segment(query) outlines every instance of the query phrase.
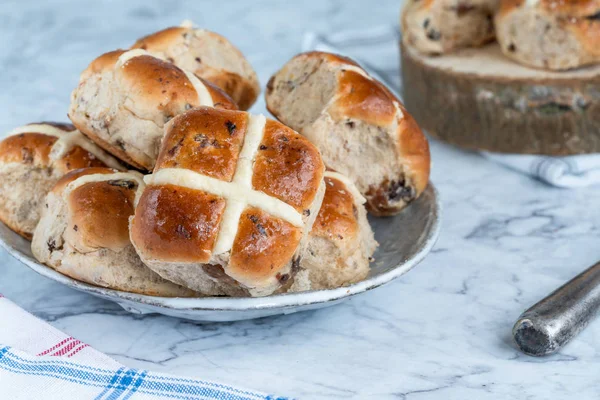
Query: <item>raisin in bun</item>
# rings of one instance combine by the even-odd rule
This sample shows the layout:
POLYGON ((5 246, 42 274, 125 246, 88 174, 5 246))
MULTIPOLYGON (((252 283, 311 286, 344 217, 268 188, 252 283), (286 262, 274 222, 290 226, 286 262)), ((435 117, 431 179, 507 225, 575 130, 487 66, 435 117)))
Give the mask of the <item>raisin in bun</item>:
POLYGON ((192 291, 167 281, 143 265, 129 240, 128 221, 134 210, 134 205, 144 186, 142 175, 137 172, 120 172, 106 168, 87 168, 73 171, 61 178, 47 196, 41 219, 33 235, 32 252, 39 261, 72 278, 95 285, 124 291, 156 296, 194 296, 192 291))
POLYGON ((70 124, 54 123, 36 123, 17 128, 10 132, 7 137, 0 142, 0 220, 13 230, 29 240, 40 218, 40 207, 46 195, 58 180, 70 170, 87 167, 104 167, 123 168, 116 160, 86 138, 70 124))
POLYGON ((502 0, 500 9, 495 18, 497 37, 503 51, 506 56, 522 64, 533 67, 554 70, 560 70, 569 69, 600 62, 600 1, 596 0, 502 0))
POLYGON ((351 181, 346 177, 338 173, 326 171, 325 176, 326 189, 321 208, 310 233, 306 252, 301 262, 301 268, 306 271, 309 285, 304 287, 298 278, 291 290, 324 289, 334 288, 358 282, 366 278, 370 270, 369 266, 370 260, 377 246, 372 230, 368 222, 364 205, 366 201, 351 181))
POLYGON ((131 240, 144 263, 165 278, 207 295, 224 294, 236 296, 262 296, 271 294, 291 284, 304 251, 306 239, 319 209, 325 189, 323 179, 324 167, 318 150, 305 138, 278 122, 244 112, 201 107, 178 116, 168 123, 160 154, 153 174, 145 178, 147 184, 131 222, 131 240))
POLYGON ((193 72, 198 76, 213 83, 227 93, 238 105, 243 110, 247 110, 255 102, 260 90, 258 78, 252 67, 241 52, 229 41, 221 35, 202 29, 194 28, 190 22, 184 22, 181 26, 168 28, 154 33, 139 39, 132 47, 146 50, 156 56, 173 63, 183 69, 193 72))
POLYGON ((480 46, 494 39, 493 15, 498 6, 498 0, 407 0, 402 11, 400 24, 401 24, 403 42, 424 54, 438 54, 447 53, 460 48, 480 46))
POLYGON ((95 59, 82 74, 79 85, 72 93, 69 116, 75 126, 83 133, 110 152, 129 164, 139 169, 152 170, 159 150, 164 124, 175 116, 195 107, 203 105, 233 109, 237 108, 229 97, 215 86, 172 64, 150 55, 142 49, 128 51, 120 50, 107 53, 95 59))
POLYGON ((417 124, 391 92, 370 76, 352 60, 332 54, 321 52, 310 52, 297 55, 270 79, 266 94, 267 107, 280 121, 301 133, 317 146, 327 167, 348 176, 356 185, 367 201, 367 209, 375 215, 394 215, 420 195, 428 183, 430 166, 430 159, 428 142, 417 124))

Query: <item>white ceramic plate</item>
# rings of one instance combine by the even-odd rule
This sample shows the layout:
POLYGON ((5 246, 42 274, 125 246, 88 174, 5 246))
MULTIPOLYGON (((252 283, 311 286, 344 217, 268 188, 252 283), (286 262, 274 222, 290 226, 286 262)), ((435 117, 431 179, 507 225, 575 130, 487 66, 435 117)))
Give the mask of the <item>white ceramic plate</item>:
POLYGON ((198 321, 231 321, 249 319, 321 308, 331 306, 351 297, 387 283, 407 272, 424 259, 433 246, 439 234, 441 213, 438 195, 431 183, 424 193, 403 212, 394 217, 370 219, 376 238, 380 245, 374 256, 376 261, 371 264, 371 270, 367 279, 353 285, 336 289, 312 291, 290 294, 275 295, 261 298, 239 298, 217 297, 195 298, 176 298, 154 297, 113 290, 86 284, 63 275, 46 266, 39 263, 34 259, 30 250, 30 243, 0 223, 0 244, 14 257, 38 273, 72 288, 109 300, 116 302, 129 312, 142 314, 156 313, 198 321))

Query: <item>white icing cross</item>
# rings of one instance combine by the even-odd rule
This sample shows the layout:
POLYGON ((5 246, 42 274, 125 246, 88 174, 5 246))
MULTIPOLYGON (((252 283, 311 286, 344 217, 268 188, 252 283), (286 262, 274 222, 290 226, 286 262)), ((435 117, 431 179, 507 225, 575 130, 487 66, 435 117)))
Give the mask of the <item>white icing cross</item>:
POLYGON ((78 130, 66 131, 51 125, 45 124, 31 124, 13 129, 7 136, 12 136, 24 133, 38 133, 55 137, 58 139, 53 145, 50 152, 50 160, 58 160, 65 156, 73 147, 78 146, 92 154, 98 159, 103 162, 109 167, 120 170, 126 169, 115 159, 95 144, 85 138, 78 130))
POLYGON ((250 114, 247 130, 237 163, 232 182, 228 182, 207 176, 191 170, 179 168, 170 168, 160 169, 156 173, 143 177, 147 185, 165 185, 169 184, 206 192, 226 199, 227 204, 222 217, 218 236, 213 249, 213 254, 218 255, 231 250, 236 236, 241 215, 246 206, 256 207, 275 217, 282 219, 297 227, 304 227, 302 215, 295 208, 283 201, 252 188, 253 165, 256 154, 263 137, 266 118, 262 115, 254 116, 250 114))
MULTIPOLYGON (((213 107, 214 103, 211 95, 205 84, 193 73, 178 67, 186 76, 189 82, 197 94, 200 105, 205 106, 213 107)), ((166 61, 165 60, 142 49, 135 49, 124 52, 120 55, 115 65, 115 69, 121 68, 125 66, 130 59, 137 57, 146 55, 166 61)), ((185 82, 186 86, 189 83, 185 82)))

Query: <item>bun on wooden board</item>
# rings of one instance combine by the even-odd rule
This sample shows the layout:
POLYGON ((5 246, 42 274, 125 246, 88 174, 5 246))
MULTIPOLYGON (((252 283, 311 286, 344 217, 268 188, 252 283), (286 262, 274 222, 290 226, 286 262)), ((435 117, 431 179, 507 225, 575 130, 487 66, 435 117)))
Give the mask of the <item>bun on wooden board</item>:
POLYGON ((385 86, 368 75, 358 64, 347 58, 324 52, 308 52, 296 56, 271 78, 267 87, 266 96, 267 107, 280 121, 301 133, 318 147, 328 168, 348 176, 356 185, 367 201, 367 209, 375 215, 394 215, 419 196, 427 186, 430 169, 430 158, 428 142, 419 127, 400 102, 385 86))
POLYGON ((143 265, 129 240, 128 221, 134 210, 135 203, 144 186, 142 175, 137 172, 120 172, 107 168, 95 168, 78 169, 69 173, 59 180, 46 198, 40 222, 35 230, 32 243, 32 252, 39 261, 72 278, 95 285, 124 291, 156 296, 193 296, 194 292, 167 281, 143 265))
POLYGON ((493 15, 498 5, 498 0, 407 0, 402 11, 400 23, 404 42, 425 54, 442 54, 466 47, 478 47, 494 39, 493 15))
POLYGON ((147 185, 141 196, 131 223, 131 240, 144 263, 165 278, 207 295, 264 296, 285 288, 291 284, 304 254, 307 237, 321 204, 325 189, 323 180, 324 166, 318 151, 307 139, 278 122, 244 112, 201 107, 175 117, 166 125, 163 143, 153 174, 144 178, 147 185))
POLYGON ((258 77, 250 64, 239 50, 229 41, 224 37, 216 33, 201 29, 194 28, 190 22, 184 22, 181 26, 168 28, 148 35, 138 40, 132 47, 146 50, 155 56, 173 63, 182 69, 190 71, 202 78, 216 85, 229 95, 241 110, 247 110, 256 100, 260 92, 258 77))
POLYGON ((564 70, 600 62, 600 1, 596 0, 502 0, 500 9, 495 18, 497 37, 503 51, 506 56, 520 63, 533 67, 554 70, 564 70))
POLYGON ((83 133, 108 151, 136 168, 150 171, 154 166, 162 138, 164 124, 177 115, 195 107, 204 105, 235 110, 237 107, 227 95, 214 85, 170 63, 153 56, 141 49, 127 51, 119 50, 107 53, 95 59, 82 74, 79 85, 72 93, 69 116, 74 125, 83 133))
POLYGON ((87 167, 104 167, 123 168, 116 160, 82 135, 72 124, 44 122, 31 124, 14 129, 0 143, 0 220, 17 233, 30 240, 40 217, 40 208, 46 195, 58 180, 67 172, 75 169, 87 167))
POLYGON ((366 201, 352 182, 346 177, 338 173, 325 171, 325 185, 326 189, 323 201, 315 222, 310 233, 306 252, 300 263, 301 268, 307 272, 309 286, 300 289, 329 289, 355 283, 366 278, 369 272, 369 266, 370 260, 377 246, 372 230, 368 222, 364 205, 366 201))

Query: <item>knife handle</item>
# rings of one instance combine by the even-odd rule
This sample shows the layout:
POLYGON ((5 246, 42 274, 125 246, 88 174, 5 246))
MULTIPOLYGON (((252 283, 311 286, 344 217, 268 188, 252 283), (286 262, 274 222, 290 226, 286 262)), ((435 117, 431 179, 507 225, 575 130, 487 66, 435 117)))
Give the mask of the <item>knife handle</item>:
POLYGON ((600 307, 600 261, 569 281, 523 313, 519 318, 513 328, 513 337, 518 346, 524 353, 535 356, 541 356, 551 354, 557 351, 581 331, 596 315, 600 307))

